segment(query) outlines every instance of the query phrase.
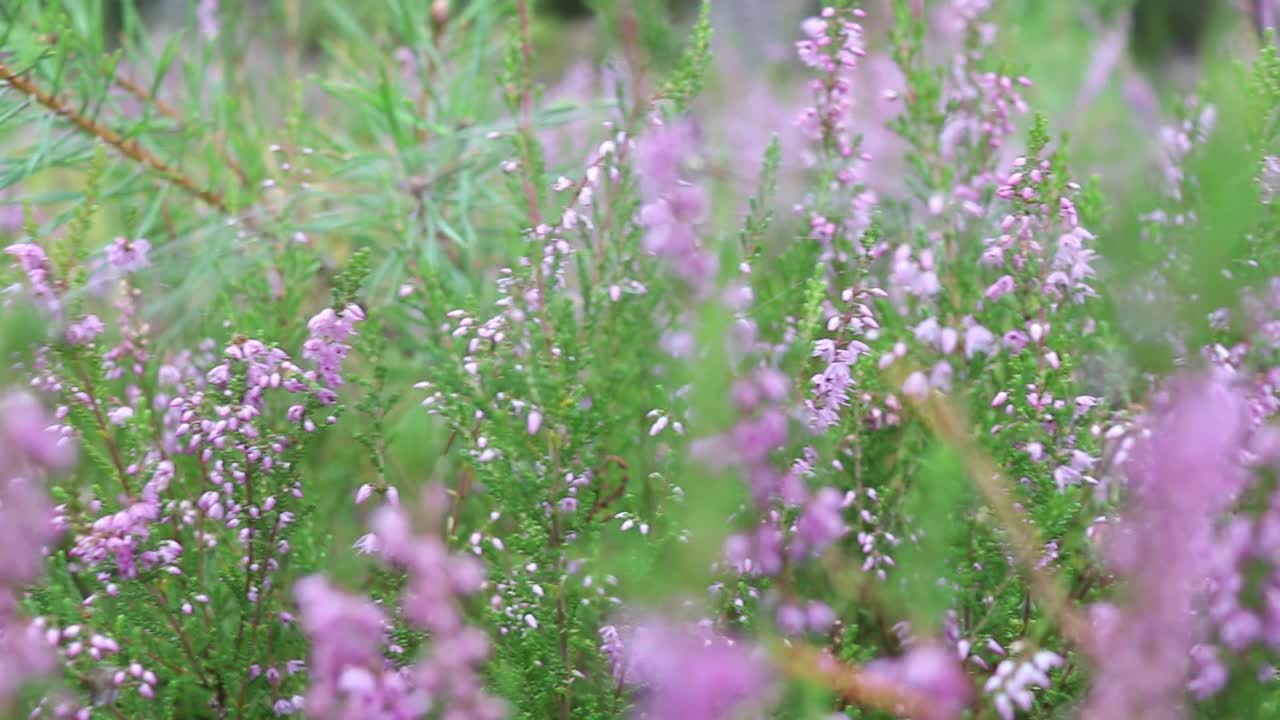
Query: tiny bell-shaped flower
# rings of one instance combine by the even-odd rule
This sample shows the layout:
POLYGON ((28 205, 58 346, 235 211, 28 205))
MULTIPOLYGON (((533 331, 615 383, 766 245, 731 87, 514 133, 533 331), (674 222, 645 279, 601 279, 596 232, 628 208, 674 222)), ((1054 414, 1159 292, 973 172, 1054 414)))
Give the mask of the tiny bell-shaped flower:
POLYGON ((373 485, 366 483, 361 485, 357 491, 355 498, 355 502, 357 505, 362 504, 371 496, 374 490, 373 485))

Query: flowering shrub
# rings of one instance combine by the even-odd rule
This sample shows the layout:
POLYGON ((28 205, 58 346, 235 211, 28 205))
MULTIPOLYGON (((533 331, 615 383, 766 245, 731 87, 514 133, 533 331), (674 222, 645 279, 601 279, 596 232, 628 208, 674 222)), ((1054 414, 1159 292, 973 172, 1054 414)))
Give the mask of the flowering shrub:
POLYGON ((658 3, 600 4, 598 23, 616 48, 607 101, 574 117, 538 92, 539 18, 527 0, 272 6, 199 0, 167 46, 158 49, 132 9, 109 47, 97 3, 29 3, 3 13, 0 61, 0 220, 3 377, 0 424, 0 714, 36 718, 889 718, 1089 718, 1268 717, 1279 711, 1280 597, 1280 277, 1274 197, 1280 182, 1280 57, 1268 43, 1234 73, 1206 71, 1204 93, 1178 102, 1158 140, 1165 155, 1151 186, 1122 192, 1079 174, 1051 116, 1036 111, 1038 86, 1001 55, 1001 9, 984 0, 830 5, 798 25, 787 70, 807 101, 767 145, 749 189, 720 177, 701 93, 714 76, 709 5, 674 55, 658 3), (888 179, 862 137, 888 129, 901 172, 888 179), (282 37, 289 48, 271 72, 245 71, 282 37))

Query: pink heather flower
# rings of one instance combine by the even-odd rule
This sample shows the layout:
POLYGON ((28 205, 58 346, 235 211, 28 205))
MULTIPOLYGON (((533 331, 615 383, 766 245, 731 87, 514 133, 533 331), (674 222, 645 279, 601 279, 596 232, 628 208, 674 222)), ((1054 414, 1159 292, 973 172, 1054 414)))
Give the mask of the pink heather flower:
MULTIPOLYGON (((1033 688, 1048 688, 1051 684, 1048 672, 1053 668, 1063 665, 1063 659, 1055 653, 1043 650, 1036 653, 1030 661, 1009 659, 1001 661, 993 674, 989 677, 984 686, 984 692, 991 694, 996 711, 1003 720, 1014 720, 1018 709, 1029 712, 1032 708, 1035 700, 1033 688)), ((1004 652, 1001 647, 996 653, 1003 656, 1004 652)))
POLYGON ((35 243, 17 243, 7 247, 5 252, 16 259, 19 266, 26 275, 31 294, 42 306, 51 311, 57 311, 59 303, 54 286, 55 279, 52 266, 43 248, 35 243))
POLYGON ((910 374, 904 382, 901 389, 905 395, 919 399, 927 398, 930 388, 929 381, 925 374, 919 370, 910 374))
MULTIPOLYGON (((24 392, 12 392, 0 398, 0 556, 0 707, 6 707, 19 688, 29 680, 50 673, 55 665, 55 658, 40 629, 19 616, 15 590, 35 581, 44 567, 47 549, 61 534, 53 509, 33 470, 64 467, 73 460, 71 448, 48 430, 52 421, 34 397, 24 392)), ((74 657, 82 646, 73 643, 67 646, 67 657, 74 657)), ((73 637, 77 632, 68 627, 66 637, 73 637)))
POLYGON ((363 504, 372 494, 374 490, 373 486, 371 484, 365 483, 358 488, 355 498, 355 504, 363 504))
POLYGON ((949 327, 942 330, 940 336, 940 348, 944 354, 951 354, 957 346, 959 338, 958 332, 954 329, 949 327))
POLYGON ((1196 669, 1194 676, 1188 684, 1188 688, 1196 699, 1205 699, 1216 694, 1226 686, 1230 678, 1230 673, 1219 656, 1218 650, 1214 645, 1198 644, 1191 649, 1191 657, 1196 669))
POLYGON ((196 9, 197 26, 202 37, 207 41, 212 41, 219 35, 220 27, 218 18, 219 6, 219 0, 200 0, 196 9))
POLYGON ((786 635, 794 636, 803 633, 806 628, 807 620, 803 607, 790 603, 784 603, 778 607, 775 618, 779 631, 786 635))
POLYGON ((763 716, 772 678, 766 663, 749 645, 712 634, 703 630, 655 621, 640 625, 621 642, 621 675, 627 683, 640 687, 640 717, 689 720, 729 720, 742 717, 763 716))
POLYGON ((635 152, 635 166, 642 192, 651 196, 661 195, 680 183, 682 166, 698 151, 699 143, 695 126, 689 122, 675 122, 656 126, 638 142, 635 152))
POLYGON ((802 31, 810 39, 818 39, 824 36, 829 23, 820 18, 814 17, 809 17, 802 24, 802 31))
POLYGON ((526 428, 529 435, 537 434, 542 424, 542 413, 537 410, 531 410, 528 415, 526 421, 526 428))
POLYGON ((144 269, 150 265, 149 259, 150 243, 144 239, 129 240, 119 236, 115 241, 106 247, 106 257, 109 265, 126 273, 134 273, 144 269))
POLYGON ((404 614, 412 622, 435 633, 450 633, 458 630, 463 622, 455 599, 477 592, 485 579, 484 565, 474 558, 460 554, 451 554, 440 538, 432 535, 414 536, 405 511, 389 504, 378 509, 373 518, 373 529, 384 557, 390 562, 407 569, 410 577, 406 590, 404 614))
POLYGON ((724 543, 723 552, 724 562, 741 575, 774 575, 781 569, 784 558, 783 554, 784 536, 780 528, 765 522, 750 533, 737 533, 729 536, 724 543))
POLYGON ((0 397, 0 478, 8 467, 8 463, 23 459, 41 466, 63 470, 75 461, 75 448, 50 429, 54 422, 34 396, 26 392, 18 391, 0 397))
POLYGON ((788 420, 785 412, 777 408, 769 408, 755 416, 741 419, 732 429, 730 439, 740 459, 749 464, 761 463, 766 459, 769 453, 785 445, 788 435, 788 420))
POLYGON ((944 393, 948 393, 951 391, 953 370, 950 362, 943 360, 935 364, 930 372, 929 379, 930 386, 944 393))
POLYGON ((294 588, 300 612, 300 625, 310 642, 309 667, 311 683, 306 699, 307 711, 314 717, 328 718, 349 717, 341 712, 346 696, 354 694, 353 673, 370 673, 370 668, 381 668, 382 646, 386 628, 386 619, 382 611, 366 599, 337 590, 322 576, 309 576, 299 581, 294 588))
MULTIPOLYGON (((50 674, 56 668, 57 658, 41 632, 34 624, 15 617, 4 618, 3 607, 8 602, 0 597, 0 707, 7 706, 17 692, 27 681, 50 674)), ((6 554, 11 551, 6 546, 6 554)), ((0 590, 2 594, 8 591, 0 590)))
POLYGON ((1218 538, 1216 522, 1244 488, 1249 476, 1238 460, 1247 432, 1247 408, 1245 395, 1218 377, 1195 375, 1176 378, 1156 397, 1146 422, 1150 434, 1133 447, 1123 468, 1128 481, 1128 504, 1104 548, 1111 568, 1126 577, 1130 585, 1127 607, 1094 606, 1095 680, 1083 718, 1094 720, 1129 718, 1155 713, 1165 717, 1180 716, 1183 695, 1192 669, 1192 649, 1202 640, 1205 630, 1194 614, 1197 593, 1212 572, 1218 538))
MULTIPOLYGON (((44 492, 33 481, 20 478, 5 478, 0 475, 0 546, 5 549, 0 555, 0 594, 9 588, 25 585, 37 580, 44 566, 44 549, 61 535, 53 521, 53 508, 44 492)), ((0 453, 7 449, 0 446, 0 453)))
POLYGON ((984 294, 988 300, 994 301, 1007 294, 1012 292, 1017 288, 1013 279, 1010 275, 1004 275, 987 288, 984 294))
POLYGON ((87 345, 103 333, 105 329, 104 323, 95 315, 90 314, 69 326, 65 334, 66 341, 72 345, 87 345))
POLYGON ((797 556, 819 553, 848 533, 849 529, 843 518, 843 493, 832 487, 822 487, 810 500, 796 523, 793 539, 792 552, 797 556))
MULTIPOLYGON (((408 578, 401 600, 401 612, 410 623, 428 631, 432 640, 431 651, 407 672, 416 690, 421 692, 439 707, 449 707, 442 717, 472 717, 478 720, 496 720, 506 715, 503 703, 485 693, 476 672, 489 655, 488 639, 483 630, 467 625, 462 612, 461 599, 479 591, 486 580, 483 562, 467 555, 451 553, 441 538, 433 533, 414 535, 407 514, 398 507, 387 505, 379 509, 373 518, 374 544, 385 560, 407 571, 408 578)), ((433 485, 424 494, 423 503, 430 525, 438 528, 445 506, 444 489, 433 485)), ((537 629, 536 619, 528 613, 524 619, 531 629, 537 629)))
POLYGON ((309 576, 299 581, 294 589, 300 612, 300 625, 313 642, 312 653, 308 666, 314 676, 323 677, 333 674, 350 665, 366 665, 380 658, 379 648, 383 639, 386 620, 381 610, 366 599, 337 590, 322 576, 309 576))
POLYGON ((1011 353, 1016 354, 1020 353, 1030 341, 1026 334, 1019 330, 1011 330, 1003 336, 1003 344, 1011 353))
POLYGON ((0 203, 0 233, 16 233, 22 230, 25 220, 25 214, 23 206, 17 203, 0 203))
POLYGON ((953 653, 936 644, 929 643, 913 646, 903 657, 876 660, 866 665, 865 672, 870 679, 894 687, 899 691, 920 699, 927 714, 912 716, 922 720, 947 720, 960 717, 974 698, 973 689, 963 668, 953 653))
POLYGON ((614 678, 620 681, 624 680, 625 670, 625 658, 622 637, 617 627, 611 624, 607 624, 600 627, 599 633, 601 642, 600 648, 609 664, 614 678))
POLYGON ((337 399, 333 391, 344 384, 342 366, 351 349, 348 339, 354 334, 354 326, 365 319, 365 314, 358 305, 353 304, 336 313, 332 308, 325 308, 308 322, 309 338, 304 342, 302 357, 317 363, 317 375, 324 389, 316 394, 323 404, 332 404, 337 399))
POLYGON ((636 145, 635 165, 645 203, 640 209, 637 222, 645 228, 644 245, 646 251, 666 261, 672 272, 685 280, 698 296, 708 294, 718 268, 717 256, 703 247, 698 237, 698 225, 707 208, 707 198, 703 189, 684 180, 682 170, 684 165, 697 149, 697 139, 693 124, 682 121, 653 127, 636 145))
POLYGON ((835 611, 826 603, 819 601, 811 601, 806 608, 807 623, 810 631, 819 634, 826 633, 835 623, 837 619, 835 611))
POLYGON ((929 318, 917 325, 913 332, 917 340, 928 345, 938 345, 942 331, 936 318, 929 318))

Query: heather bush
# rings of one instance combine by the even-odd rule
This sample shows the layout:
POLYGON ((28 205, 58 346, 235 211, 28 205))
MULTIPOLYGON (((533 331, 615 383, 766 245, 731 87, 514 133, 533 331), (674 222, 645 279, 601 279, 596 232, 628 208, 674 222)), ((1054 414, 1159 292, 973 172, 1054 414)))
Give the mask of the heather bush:
MULTIPOLYGON (((591 24, 569 26, 531 0, 188 2, 173 29, 146 19, 130 1, 109 19, 99 2, 30 0, 0 6, 0 482, 0 716, 40 718, 911 718, 918 719, 1270 717, 1279 712, 1280 596, 1280 224, 1280 53, 1232 28, 1229 9, 1196 43, 1205 50, 1191 89, 1150 76, 1122 54, 1128 3, 1081 3, 1082 29, 1056 31, 1091 63, 1082 91, 1034 77, 1056 50, 1008 36, 1046 10, 992 0, 835 2, 798 17, 783 58, 726 68, 709 1, 687 18, 663 0, 594 3, 591 24), (554 82, 568 38, 587 31, 599 53, 554 82), (1070 134, 1091 113, 1133 124, 1070 134)), ((1254 1, 1247 17, 1265 28, 1272 8, 1254 1)))

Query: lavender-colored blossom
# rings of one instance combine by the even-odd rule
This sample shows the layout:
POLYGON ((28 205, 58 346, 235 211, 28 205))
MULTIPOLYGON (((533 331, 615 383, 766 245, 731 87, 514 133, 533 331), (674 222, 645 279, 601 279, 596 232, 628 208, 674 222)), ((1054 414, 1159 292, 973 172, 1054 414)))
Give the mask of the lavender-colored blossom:
MULTIPOLYGON (((0 612, 0 708, 7 706, 17 692, 28 681, 50 674, 56 668, 56 657, 39 628, 32 623, 19 618, 6 617, 0 612)), ((0 606, 5 602, 0 599, 0 606)))
POLYGON ((814 494, 804 509, 796 525, 792 540, 791 550, 795 555, 815 554, 820 552, 848 533, 849 529, 843 518, 844 500, 843 493, 832 487, 824 487, 814 494))
POLYGON ((987 299, 993 301, 997 300, 1001 297, 1014 291, 1016 286, 1012 277, 1008 275, 1004 275, 987 288, 984 294, 987 299))
POLYGON ((106 247, 106 260, 111 267, 126 273, 136 273, 150 266, 149 254, 151 247, 149 241, 142 239, 131 240, 121 237, 106 247))
POLYGON ((15 258, 20 268, 25 274, 31 295, 43 308, 55 313, 60 305, 55 286, 57 282, 52 264, 41 246, 34 243, 17 243, 7 247, 5 253, 15 258))
POLYGON ((86 345, 92 342, 105 331, 105 324, 95 315, 89 314, 69 326, 66 331, 65 336, 66 341, 72 345, 86 345))
POLYGON ((16 593, 24 586, 35 581, 43 570, 47 548, 62 534, 53 509, 39 481, 39 470, 65 468, 74 458, 73 448, 48 430, 53 421, 31 394, 15 391, 0 397, 0 548, 4 549, 0 556, 0 708, 4 708, 19 688, 29 680, 48 674, 54 667, 53 653, 38 627, 19 615, 16 593))
MULTIPOLYGON (((1019 711, 1030 712, 1035 702, 1034 689, 1050 687, 1051 682, 1048 672, 1063 665, 1063 658, 1052 651, 1042 650, 1020 659, 1007 658, 999 662, 994 673, 989 677, 983 688, 984 692, 990 694, 997 713, 1003 720, 1012 720, 1019 711)), ((992 642, 999 656, 1003 656, 1005 650, 992 642)), ((1019 641, 1010 648, 1010 652, 1018 652, 1019 641)))
POLYGON ((669 124, 657 125, 638 141, 635 153, 635 165, 645 203, 639 211, 638 221, 645 229, 644 246, 646 251, 664 260, 674 274, 685 280, 697 296, 705 296, 710 290, 718 269, 717 256, 703 247, 698 236, 698 226, 706 210, 707 202, 703 189, 684 180, 684 165, 697 149, 696 134, 691 123, 682 121, 669 124))
POLYGON ((1193 614, 1197 593, 1211 572, 1216 518, 1238 496, 1248 477, 1237 457, 1246 440, 1246 406, 1242 394, 1219 377, 1204 375, 1177 377, 1159 397, 1147 420, 1149 436, 1133 448, 1125 466, 1130 499, 1120 524, 1109 536, 1105 549, 1112 568, 1129 578, 1131 599, 1126 607, 1098 607, 1094 613, 1096 674, 1085 716, 1091 720, 1134 717, 1157 710, 1166 718, 1182 715, 1182 696, 1191 672, 1191 651, 1203 638, 1204 630, 1193 614))
POLYGON ((989 354, 995 346, 995 336, 989 329, 977 324, 972 324, 965 330, 964 341, 964 351, 967 359, 979 353, 989 354))
POLYGON ((635 166, 642 192, 650 196, 658 196, 681 184, 683 165, 698 151, 699 141, 695 125, 689 122, 677 122, 659 125, 637 143, 634 158, 635 166))
POLYGON ((200 0, 196 8, 197 25, 202 38, 207 41, 212 41, 219 35, 220 25, 218 17, 219 9, 219 0, 200 0))
POLYGON ((400 509, 389 505, 380 508, 374 517, 373 524, 378 546, 388 560, 410 570, 410 579, 406 591, 404 611, 408 619, 424 628, 437 633, 456 633, 462 625, 462 618, 455 599, 476 592, 484 579, 484 567, 476 559, 463 555, 452 555, 441 541, 433 536, 413 536, 406 514, 400 509))
MULTIPOLYGON (((310 334, 303 347, 302 358, 316 362, 318 379, 327 390, 333 391, 343 385, 342 366, 351 349, 348 339, 353 335, 355 326, 366 317, 359 305, 351 304, 339 312, 327 307, 307 322, 310 334)), ((330 392, 317 395, 328 405, 337 400, 336 396, 330 392)))
POLYGON ((66 469, 75 459, 75 449, 64 438, 52 430, 54 422, 34 396, 26 392, 16 391, 0 397, 0 449, 0 473, 12 472, 16 469, 9 463, 29 462, 37 465, 57 469, 66 469))
MULTIPOLYGON (((387 561, 407 571, 408 579, 401 601, 401 614, 412 624, 430 632, 432 640, 430 651, 404 672, 409 681, 405 689, 411 699, 423 693, 435 706, 448 708, 444 716, 482 720, 498 720, 505 716, 505 704, 483 691, 477 672, 489 654, 489 639, 483 631, 466 623, 461 606, 462 599, 479 591, 485 581, 485 568, 481 562, 470 556, 451 553, 442 540, 432 533, 414 534, 408 515, 398 506, 388 505, 379 509, 373 518, 375 549, 387 561)), ((423 506, 431 527, 438 527, 444 507, 442 488, 432 486, 424 495, 423 506)))
MULTIPOLYGON (((44 565, 44 549, 60 535, 53 521, 53 509, 43 491, 32 481, 20 477, 10 478, 0 477, 0 542, 6 551, 0 555, 0 590, 23 586, 37 579, 44 565)), ((8 449, 0 445, 0 451, 8 449)))
POLYGON ((901 389, 902 393, 907 396, 919 399, 927 397, 929 392, 930 386, 928 378, 922 371, 915 371, 909 375, 903 383, 901 389))
POLYGON ((308 713, 317 718, 345 718, 351 716, 344 706, 344 697, 366 689, 361 685, 374 683, 372 673, 380 670, 382 662, 381 649, 387 626, 385 614, 367 599, 337 590, 324 577, 310 576, 299 581, 295 588, 300 614, 300 626, 311 642, 308 666, 312 683, 305 700, 308 713))
POLYGON ((785 538, 781 529, 771 522, 764 522, 752 532, 732 534, 726 539, 723 549, 724 562, 740 574, 747 575, 759 574, 774 575, 781 570, 783 562, 783 549, 785 538))
POLYGON ((772 680, 768 665, 750 645, 698 629, 657 620, 640 624, 622 641, 622 678, 641 689, 637 717, 652 720, 679 718, 690 720, 728 720, 732 718, 764 716, 772 680))
POLYGON ((0 202, 0 233, 16 233, 21 231, 26 221, 24 207, 20 203, 6 202, 0 202))
POLYGON ((973 699, 973 689, 964 670, 953 653, 934 643, 914 644, 902 657, 875 660, 864 667, 867 678, 914 699, 919 714, 913 715, 921 720, 948 720, 960 717, 973 699))

